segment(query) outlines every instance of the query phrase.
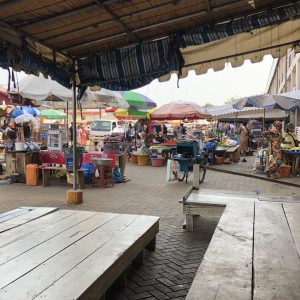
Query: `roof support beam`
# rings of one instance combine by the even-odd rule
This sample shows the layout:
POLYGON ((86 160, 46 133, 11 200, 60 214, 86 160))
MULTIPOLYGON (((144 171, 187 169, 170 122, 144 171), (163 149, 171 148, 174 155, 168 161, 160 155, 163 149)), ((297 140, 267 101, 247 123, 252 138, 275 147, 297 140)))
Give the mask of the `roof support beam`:
MULTIPOLYGON (((151 29, 164 25, 166 25, 174 23, 188 19, 194 17, 202 16, 207 14, 207 11, 202 11, 196 13, 190 14, 180 17, 165 21, 153 24, 143 27, 138 28, 131 31, 133 33, 138 33, 138 32, 146 30, 151 29)), ((120 33, 115 35, 106 37, 94 40, 89 42, 83 43, 65 48, 60 50, 68 51, 77 49, 81 47, 86 47, 95 45, 108 39, 111 39, 115 37, 120 37, 120 33)))
POLYGON ((209 16, 209 22, 211 25, 213 20, 212 17, 212 13, 211 9, 210 0, 206 0, 207 4, 207 8, 209 16))
MULTIPOLYGON (((131 33, 136 33, 147 30, 156 28, 162 26, 171 24, 187 20, 191 18, 193 18, 207 15, 208 11, 207 10, 203 10, 198 12, 179 17, 177 18, 171 19, 146 26, 131 30, 131 33)), ((93 47, 100 43, 105 41, 110 40, 121 37, 125 35, 124 33, 121 33, 101 38, 97 39, 87 42, 71 46, 61 49, 59 50, 69 52, 80 48, 93 47)), ((228 4, 228 3, 217 7, 211 8, 211 12, 218 11, 225 9, 229 9, 233 7, 233 5, 237 4, 238 3, 243 3, 246 1, 244 0, 238 0, 233 2, 228 4)), ((258 13, 266 10, 266 8, 258 10, 256 10, 255 13, 258 13)), ((223 22, 230 21, 228 20, 223 20, 223 22)), ((254 13, 253 11, 252 14, 254 13)), ((161 38, 163 37, 162 35, 161 38)))
POLYGON ((48 48, 54 53, 56 52, 57 53, 67 58, 71 58, 70 56, 63 51, 59 50, 56 49, 44 43, 41 43, 41 42, 30 35, 20 30, 18 30, 9 25, 4 22, 0 20, 0 26, 4 28, 6 28, 12 31, 13 32, 17 33, 18 36, 19 34, 20 40, 20 45, 22 44, 22 40, 21 42, 22 37, 25 37, 29 39, 34 42, 38 43, 48 48))
POLYGON ((83 6, 61 13, 49 16, 49 17, 42 18, 35 21, 31 22, 19 27, 18 29, 22 29, 23 30, 33 26, 36 26, 42 24, 46 22, 52 22, 62 18, 64 18, 75 15, 78 13, 85 12, 83 11, 89 10, 93 7, 96 7, 96 4, 89 4, 84 6, 83 6))
POLYGON ((18 5, 22 3, 23 2, 25 1, 23 0, 7 0, 6 2, 2 2, 0 5, 0 10, 7 9, 18 5))
MULTIPOLYGON (((59 38, 68 36, 70 34, 79 33, 85 30, 92 29, 99 26, 106 25, 112 22, 115 22, 112 20, 108 20, 106 21, 98 22, 90 25, 84 26, 79 29, 77 29, 52 36, 46 39, 43 40, 46 41, 50 41, 59 38)), ((152 12, 157 10, 161 8, 164 8, 175 5, 174 0, 173 0, 166 3, 155 6, 147 9, 143 9, 130 14, 127 14, 120 17, 119 18, 120 21, 123 21, 131 17, 140 16, 144 14, 152 12)), ((106 3, 107 1, 103 2, 106 3)))
POLYGON ((135 41, 139 41, 139 38, 135 35, 132 32, 122 20, 120 20, 118 16, 99 0, 94 0, 95 3, 108 14, 109 14, 112 19, 119 24, 122 28, 128 35, 129 36, 135 40, 135 41))

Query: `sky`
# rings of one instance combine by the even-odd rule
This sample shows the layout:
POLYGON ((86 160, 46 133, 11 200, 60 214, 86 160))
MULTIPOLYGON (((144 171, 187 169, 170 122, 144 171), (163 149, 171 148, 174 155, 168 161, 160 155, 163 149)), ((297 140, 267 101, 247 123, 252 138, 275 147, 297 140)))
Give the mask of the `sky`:
MULTIPOLYGON (((168 82, 161 83, 155 80, 150 84, 142 88, 135 90, 147 96, 156 102, 158 106, 176 100, 184 100, 196 102, 200 105, 204 105, 209 102, 214 105, 222 105, 228 99, 233 97, 238 98, 265 93, 267 83, 273 60, 274 59, 269 55, 264 57, 264 61, 253 64, 249 61, 245 61, 241 67, 233 68, 228 64, 224 70, 216 72, 210 70, 205 74, 201 75, 197 75, 191 70, 187 78, 179 79, 179 89, 177 86, 177 76, 174 74, 168 82)), ((8 72, 0 68, 0 85, 7 85, 8 72)), ((18 73, 18 80, 21 80, 26 75, 23 73, 18 73)))

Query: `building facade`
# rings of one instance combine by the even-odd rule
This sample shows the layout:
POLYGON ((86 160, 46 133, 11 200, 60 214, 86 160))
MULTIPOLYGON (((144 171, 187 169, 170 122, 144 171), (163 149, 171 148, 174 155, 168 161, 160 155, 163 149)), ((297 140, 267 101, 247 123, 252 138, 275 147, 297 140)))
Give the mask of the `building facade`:
MULTIPOLYGON (((271 68, 269 77, 268 82, 266 88, 266 93, 274 94, 278 94, 299 91, 299 95, 298 99, 300 99, 300 53, 296 53, 294 49, 288 49, 286 55, 279 59, 275 59, 271 68)), ((300 109, 295 113, 291 113, 291 117, 290 120, 295 123, 296 126, 300 126, 300 109)))

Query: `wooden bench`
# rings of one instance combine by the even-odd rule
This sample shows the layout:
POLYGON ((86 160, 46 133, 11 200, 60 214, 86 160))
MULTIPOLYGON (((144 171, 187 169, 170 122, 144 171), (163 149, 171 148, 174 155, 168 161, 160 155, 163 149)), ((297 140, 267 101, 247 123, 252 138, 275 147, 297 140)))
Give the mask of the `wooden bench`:
MULTIPOLYGON (((56 171, 65 171, 69 172, 71 171, 64 167, 51 166, 47 166, 49 167, 45 167, 41 168, 42 172, 43 187, 50 186, 50 184, 51 172, 56 171)), ((80 189, 84 189, 85 187, 84 173, 85 169, 77 169, 77 181, 79 188, 80 189)))
POLYGON ((228 194, 228 201, 202 262, 197 272, 186 299, 188 300, 205 299, 300 299, 300 204, 268 202, 268 201, 261 202, 254 198, 238 199, 228 194))
POLYGON ((10 223, 0 234, 0 299, 6 300, 15 299, 97 299, 104 298, 107 290, 118 278, 123 278, 127 268, 134 260, 140 263, 144 247, 155 250, 155 238, 159 228, 159 218, 150 216, 67 210, 58 210, 54 208, 30 208, 27 212, 22 208, 0 216, 8 219, 0 224, 10 223))
POLYGON ((186 221, 184 225, 184 229, 192 232, 194 227, 194 217, 199 215, 206 218, 220 218, 229 200, 233 198, 234 199, 239 200, 247 198, 248 199, 257 199, 257 194, 253 192, 243 193, 241 196, 241 193, 237 192, 236 193, 228 191, 204 189, 196 190, 191 188, 183 198, 183 212, 186 216, 186 221))

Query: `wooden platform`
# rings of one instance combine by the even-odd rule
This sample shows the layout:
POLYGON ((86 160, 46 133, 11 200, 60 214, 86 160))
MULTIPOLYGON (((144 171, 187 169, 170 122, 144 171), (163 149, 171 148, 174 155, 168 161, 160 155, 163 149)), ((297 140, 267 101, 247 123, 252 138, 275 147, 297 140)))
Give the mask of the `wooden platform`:
POLYGON ((125 272, 127 267, 138 257, 140 263, 144 247, 148 246, 153 250, 155 246, 155 237, 158 232, 159 218, 150 216, 107 213, 84 211, 62 210, 55 208, 28 208, 24 207, 0 215, 0 299, 99 299, 104 296, 107 289, 125 272))
POLYGON ((237 193, 226 191, 222 191, 206 189, 202 189, 198 190, 188 190, 187 195, 183 197, 183 212, 186 216, 186 222, 184 226, 187 231, 193 231, 194 226, 193 223, 194 216, 199 216, 209 218, 220 218, 229 200, 232 199, 240 200, 247 199, 253 200, 258 198, 257 194, 253 192, 251 193, 243 193, 242 195, 238 191, 237 193))
MULTIPOLYGON (((203 260, 198 270, 186 299, 190 300, 203 299, 300 299, 300 203, 284 203, 260 201, 251 196, 240 200, 233 194, 223 195, 223 200, 227 198, 227 203, 203 260)), ((202 192, 198 192, 190 200, 195 203, 196 199, 202 192)))

